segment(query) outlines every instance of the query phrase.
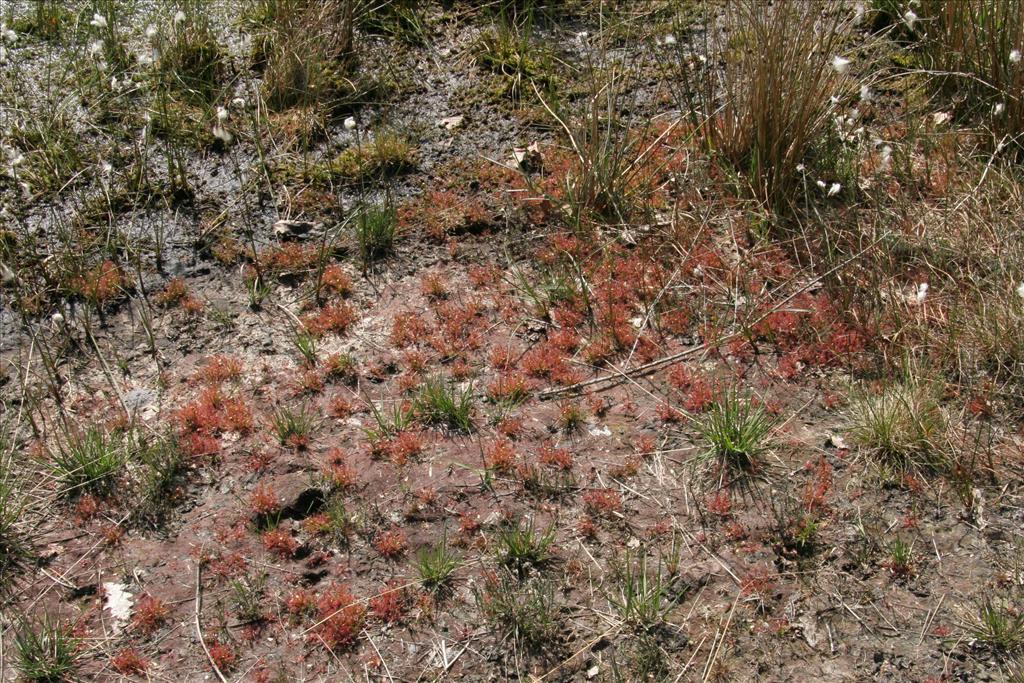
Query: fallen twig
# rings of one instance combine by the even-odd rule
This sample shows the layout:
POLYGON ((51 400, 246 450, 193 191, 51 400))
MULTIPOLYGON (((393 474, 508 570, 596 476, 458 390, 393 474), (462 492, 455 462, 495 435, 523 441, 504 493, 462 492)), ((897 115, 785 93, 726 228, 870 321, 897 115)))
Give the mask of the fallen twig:
POLYGON ((219 680, 223 683, 227 683, 227 680, 219 668, 212 656, 205 642, 202 631, 200 618, 202 606, 201 577, 202 560, 197 560, 194 620, 197 636, 201 646, 208 660, 219 680))

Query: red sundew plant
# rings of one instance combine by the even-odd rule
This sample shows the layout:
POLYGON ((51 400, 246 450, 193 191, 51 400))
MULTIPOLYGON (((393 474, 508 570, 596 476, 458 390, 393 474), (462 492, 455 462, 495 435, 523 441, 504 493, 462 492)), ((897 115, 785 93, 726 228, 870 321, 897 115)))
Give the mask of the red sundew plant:
POLYGON ((403 466, 411 459, 416 457, 422 453, 423 449, 423 439, 421 433, 415 430, 403 430, 394 436, 389 442, 387 448, 388 454, 394 464, 398 466, 403 466))
POLYGON ((71 289, 95 307, 99 308, 110 302, 121 292, 124 282, 123 276, 119 267, 111 261, 107 260, 84 275, 73 278, 71 282, 71 289))
POLYGON ((726 517, 730 515, 732 506, 731 499, 727 491, 721 490, 709 497, 707 504, 707 509, 712 513, 721 517, 726 517))
MULTIPOLYGON (((123 413, 118 413, 107 420, 106 424, 109 431, 116 434, 126 434, 132 425, 130 418, 123 413)), ((113 403, 108 404, 113 408, 113 403)))
POLYGON ((787 345, 795 337, 802 327, 804 315, 790 310, 778 310, 770 313, 753 328, 753 332, 759 337, 781 346, 787 345))
POLYGON ((657 443, 653 437, 643 433, 635 438, 633 444, 633 449, 635 453, 642 457, 646 458, 655 454, 658 450, 657 443))
POLYGON ((510 472, 514 469, 518 456, 511 441, 507 439, 500 439, 487 448, 485 454, 485 461, 488 468, 501 472, 510 472))
POLYGON ((503 373, 489 383, 486 389, 487 397, 495 403, 504 403, 519 404, 529 396, 529 386, 526 378, 519 372, 514 371, 503 373))
POLYGON ((151 634, 161 627, 169 615, 169 609, 163 601, 148 594, 142 594, 136 603, 131 620, 132 626, 144 635, 151 634))
POLYGON ((355 313, 351 306, 344 301, 323 306, 318 312, 304 316, 303 323, 310 336, 320 337, 329 332, 337 334, 344 334, 355 320, 355 313))
POLYGON ((435 352, 444 360, 458 358, 461 354, 478 349, 483 345, 483 338, 479 331, 472 329, 464 331, 455 329, 449 325, 445 325, 440 328, 440 333, 432 335, 428 341, 435 352))
POLYGON ((564 352, 570 353, 578 349, 581 343, 579 335, 573 330, 563 328, 549 336, 548 342, 556 348, 564 352))
POLYGON ((239 637, 242 642, 250 646, 252 646, 262 634, 264 626, 263 622, 256 622, 243 625, 240 631, 239 637))
POLYGON ((295 275, 305 272, 309 272, 314 269, 320 258, 319 249, 316 245, 304 245, 293 242, 280 245, 263 252, 260 256, 260 262, 265 271, 271 274, 282 275, 295 275))
POLYGON ((337 394, 331 398, 328 404, 328 411, 330 415, 338 419, 344 419, 352 415, 354 411, 354 406, 350 400, 343 394, 337 394))
POLYGON ((406 204, 399 212, 400 226, 422 225, 430 239, 436 242, 442 242, 450 236, 483 228, 491 222, 490 213, 479 198, 444 189, 442 190, 429 190, 419 197, 406 204))
POLYGON ((380 534, 373 543, 374 549, 384 557, 390 559, 396 559, 404 555, 408 547, 408 541, 404 532, 400 529, 394 527, 388 531, 380 534))
POLYGON ((583 502, 588 511, 595 516, 608 516, 622 511, 623 503, 621 495, 618 491, 608 488, 590 490, 583 494, 583 502))
POLYGON ((514 417, 505 417, 500 421, 496 427, 498 433, 507 438, 512 439, 518 438, 523 433, 523 422, 522 418, 514 417))
POLYGON ((326 455, 326 463, 331 466, 338 465, 344 465, 347 463, 348 457, 347 453, 340 447, 331 448, 326 455))
POLYGON ((200 434, 187 434, 181 440, 181 444, 184 452, 191 456, 196 458, 216 455, 220 450, 220 442, 217 438, 200 434))
POLYGON ((393 320, 390 336, 390 342, 395 348, 402 349, 410 345, 426 340, 431 331, 430 327, 418 313, 412 312, 407 312, 396 315, 393 320))
POLYGON ((297 396, 317 394, 321 392, 324 388, 324 378, 318 370, 311 368, 306 368, 300 372, 295 382, 294 393, 297 396))
POLYGON ((180 307, 184 312, 190 315, 197 315, 203 311, 204 305, 200 299, 192 296, 188 296, 181 302, 180 307))
POLYGON ((555 467, 564 471, 568 471, 572 469, 573 465, 573 455, 566 449, 556 447, 549 443, 545 443, 540 448, 538 452, 538 462, 544 465, 555 467))
POLYGON ((211 557, 208 563, 212 574, 221 578, 230 578, 244 575, 248 569, 249 565, 246 557, 240 553, 231 553, 226 555, 220 556, 221 555, 211 557))
POLYGON ((262 536, 262 542, 264 547, 267 551, 275 554, 284 559, 288 559, 293 558, 299 547, 299 543, 293 536, 284 529, 277 528, 266 532, 262 536))
POLYGON ((404 618, 409 606, 409 601, 405 590, 399 587, 401 582, 393 579, 384 586, 379 594, 369 600, 369 611, 375 619, 385 623, 399 623, 404 618))
POLYGON ((711 383, 703 376, 692 371, 682 366, 676 366, 668 375, 669 384, 681 394, 683 407, 690 412, 702 412, 710 406, 714 399, 714 390, 711 383))
POLYGON ((470 281, 475 289, 482 289, 491 285, 499 281, 501 277, 501 270, 494 266, 474 266, 469 269, 467 274, 470 281))
POLYGON ((576 524, 576 530, 580 535, 581 537, 592 540, 597 537, 597 527, 592 518, 588 516, 582 516, 576 524))
POLYGON ((670 520, 662 519, 651 524, 646 530, 646 536, 649 538, 657 538, 662 537, 673 531, 673 525, 670 520))
POLYGON ((454 379, 459 380, 465 380, 473 377, 476 373, 472 366, 463 358, 458 358, 451 364, 451 374, 454 379))
POLYGON ((747 530, 740 524, 733 519, 726 524, 724 532, 726 539, 733 541, 738 541, 746 538, 748 534, 747 530))
POLYGON ((551 314, 552 320, 562 328, 569 330, 576 330, 584 323, 585 317, 583 313, 575 308, 565 304, 560 304, 552 309, 551 314))
POLYGON ((423 296, 429 300, 434 301, 440 301, 448 298, 450 294, 448 287, 448 277, 437 271, 424 274, 421 279, 420 291, 423 296))
POLYGON ((677 364, 667 373, 667 380, 670 386, 679 391, 684 391, 688 390, 697 378, 692 371, 682 364, 677 364))
POLYGON ((789 352, 780 357, 776 365, 776 373, 779 378, 786 380, 792 380, 798 377, 804 369, 804 364, 800 359, 802 354, 794 352, 789 352))
POLYGON ((390 457, 390 439, 380 435, 374 435, 367 441, 365 452, 374 460, 378 460, 385 459, 390 457))
POLYGON ((661 347, 645 332, 641 334, 636 338, 632 353, 635 359, 641 363, 646 363, 654 360, 664 355, 661 347))
POLYGON ((580 405, 573 402, 564 402, 559 407, 559 411, 557 420, 559 428, 567 433, 571 433, 579 430, 586 421, 586 414, 580 405))
POLYGON ((436 308, 437 316, 446 335, 454 337, 465 337, 475 325, 479 316, 483 314, 484 306, 480 301, 473 300, 461 304, 455 303, 444 303, 436 308))
POLYGON ((397 379, 397 387, 399 392, 407 395, 412 393, 420 386, 422 378, 419 375, 411 373, 407 373, 400 375, 397 379))
POLYGON ((804 504, 809 513, 826 507, 826 496, 832 486, 832 480, 833 468, 822 455, 814 469, 814 479, 808 483, 804 493, 804 504))
POLYGON ((355 359, 350 354, 335 353, 328 356, 322 363, 322 369, 325 379, 341 381, 350 384, 354 384, 358 378, 358 372, 355 359))
POLYGON ((480 519, 476 516, 468 512, 461 512, 459 518, 459 534, 462 536, 474 536, 480 531, 481 527, 480 519))
POLYGON ((325 268, 321 276, 321 287, 326 291, 344 297, 349 296, 353 290, 353 283, 351 278, 339 264, 331 264, 325 268))
POLYGON ((710 383, 702 378, 697 378, 689 388, 686 393, 683 405, 684 409, 690 412, 697 413, 703 412, 709 409, 714 401, 714 391, 710 383))
MULTIPOLYGON (((637 332, 631 321, 631 309, 623 303, 602 303, 598 300, 598 305, 595 311, 595 321, 603 337, 611 342, 613 348, 616 352, 629 350, 637 341, 637 332)), ((623 292, 617 292, 606 296, 622 296, 623 292)))
POLYGON ((636 475, 640 471, 643 461, 640 456, 634 454, 627 457, 620 463, 610 468, 608 473, 613 477, 620 479, 626 479, 636 475))
POLYGON ((587 407, 594 416, 599 418, 604 416, 607 412, 609 406, 605 398, 596 394, 590 394, 586 399, 586 403, 587 407))
POLYGON ((183 279, 179 278, 174 278, 169 281, 161 291, 154 295, 153 300, 155 304, 162 307, 169 308, 181 304, 188 297, 189 293, 187 285, 183 279))
POLYGON ((519 324, 527 313, 527 307, 521 299, 507 294, 498 293, 493 295, 492 301, 496 312, 499 319, 507 325, 512 326, 519 324))
POLYGON ((488 361, 491 367, 497 370, 507 370, 511 368, 515 361, 516 354, 512 348, 508 346, 499 346, 491 349, 488 357, 488 361))
POLYGON ((119 545, 123 539, 127 531, 122 527, 115 523, 114 523, 103 526, 100 530, 100 533, 106 545, 111 547, 119 545))
POLYGON ((248 471, 254 473, 259 473, 266 469, 274 461, 274 456, 270 452, 260 449, 258 449, 248 455, 245 461, 245 466, 248 471))
POLYGON ((240 399, 226 399, 223 404, 223 425, 224 431, 228 431, 237 432, 241 434, 247 434, 251 432, 254 426, 254 421, 249 407, 240 399))
MULTIPOLYGON (((989 418, 993 416, 994 412, 994 406, 988 395, 977 393, 969 397, 965 405, 966 410, 972 415, 977 418, 989 418)), ((986 387, 985 392, 991 391, 991 387, 986 387)))
POLYGON ((313 594, 309 591, 305 589, 299 589, 288 597, 285 603, 285 608, 290 614, 298 616, 303 616, 311 614, 316 610, 317 602, 313 594))
POLYGON ((199 398, 194 402, 186 405, 178 411, 177 418, 183 431, 198 433, 212 433, 220 431, 222 427, 222 419, 223 398, 221 392, 216 387, 210 387, 203 391, 199 398))
POLYGON ((351 488, 358 483, 358 475, 355 469, 348 465, 342 462, 333 462, 328 464, 324 471, 325 478, 335 487, 341 489, 351 488))
POLYGON ((701 284, 722 278, 726 269, 725 261, 715 246, 705 243, 694 247, 691 251, 689 257, 685 260, 681 270, 685 275, 692 277, 701 284))
POLYGON ((430 507, 435 505, 438 501, 439 497, 438 493, 435 489, 427 487, 419 489, 416 493, 416 499, 419 504, 424 507, 430 507))
POLYGON ((841 406, 844 402, 844 398, 837 393, 829 392, 825 392, 822 397, 822 407, 825 409, 830 411, 835 410, 841 406))
POLYGON ((685 308, 680 307, 662 311, 657 319, 658 329, 665 333, 680 335, 686 334, 690 330, 692 322, 692 315, 690 311, 685 308))
POLYGON ((601 366, 616 355, 616 344, 609 337, 604 336, 591 340, 582 353, 584 360, 589 364, 597 366, 601 366))
POLYGON ((222 672, 227 672, 232 670, 238 661, 238 655, 233 648, 226 644, 222 643, 213 638, 207 647, 210 658, 218 669, 222 672))
POLYGON ((657 405, 656 412, 658 417, 662 422, 670 424, 675 424, 683 422, 687 419, 684 412, 666 402, 662 402, 657 405))
POLYGON ((345 585, 337 584, 327 589, 317 601, 317 624, 310 632, 310 642, 320 644, 332 651, 342 650, 354 644, 362 630, 365 620, 366 611, 345 585))
POLYGON ((176 415, 181 434, 187 442, 192 437, 199 437, 190 444, 190 451, 195 455, 207 451, 215 453, 219 450, 219 442, 214 437, 225 431, 234 431, 245 434, 253 429, 253 419, 250 411, 242 399, 225 398, 217 387, 207 387, 196 401, 181 408, 176 415))
POLYGON ((900 485, 904 490, 916 495, 920 495, 924 489, 924 484, 921 478, 917 476, 912 472, 906 472, 901 476, 900 485))
POLYGON ((221 384, 226 381, 239 379, 243 371, 243 365, 238 358, 231 356, 218 354, 209 357, 196 373, 193 378, 209 385, 221 384))
POLYGON ((86 522, 92 519, 98 512, 100 508, 99 501, 94 495, 88 494, 84 494, 77 501, 75 507, 75 515, 81 522, 86 522))
POLYGON ((427 356, 422 352, 416 349, 407 350, 402 354, 403 362, 408 371, 412 373, 420 373, 426 368, 427 362, 427 356))
POLYGON ((332 527, 332 523, 330 517, 325 513, 318 513, 305 518, 302 522, 302 528, 308 533, 314 535, 319 535, 328 533, 332 527))
POLYGON ((569 366, 564 352, 549 343, 542 343, 528 351, 524 354, 520 362, 521 369, 529 376, 542 379, 546 379, 564 385, 572 384, 578 377, 569 366))
POLYGON ((120 652, 111 659, 111 667, 116 671, 124 676, 143 675, 148 668, 148 661, 134 648, 126 648, 120 652))
POLYGON ((741 582, 741 596, 754 598, 763 603, 768 599, 769 595, 775 586, 775 580, 772 572, 764 567, 755 567, 748 572, 743 578, 741 582))
POLYGON ((280 510, 280 504, 277 496, 271 485, 264 483, 259 483, 249 498, 249 508, 254 517, 264 517, 272 515, 276 513, 280 510))

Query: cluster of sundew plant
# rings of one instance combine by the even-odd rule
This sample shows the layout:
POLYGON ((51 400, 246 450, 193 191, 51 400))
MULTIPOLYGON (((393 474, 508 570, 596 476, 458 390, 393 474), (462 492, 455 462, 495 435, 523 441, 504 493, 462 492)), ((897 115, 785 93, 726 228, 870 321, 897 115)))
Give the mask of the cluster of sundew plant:
MULTIPOLYGON (((534 572, 549 565, 547 533, 540 536, 516 526, 498 533, 499 562, 517 575, 488 581, 479 598, 481 610, 496 624, 503 625, 514 640, 541 647, 554 632, 553 590, 534 572)), ((913 462, 917 454, 930 448, 936 428, 913 424, 923 418, 931 423, 936 416, 934 401, 912 401, 884 394, 874 405, 866 398, 864 429, 857 433, 856 442, 878 454, 881 460, 913 462)), ((754 402, 727 396, 716 402, 708 401, 711 408, 702 429, 723 469, 755 469, 766 447, 770 421, 754 402)), ((586 154, 580 154, 584 169, 567 176, 570 207, 580 207, 569 223, 580 224, 579 214, 596 217, 595 222, 614 223, 630 214, 614 201, 623 168, 612 163, 610 175, 604 173, 605 148, 595 155, 597 170, 589 169, 586 154)), ((660 578, 648 585, 645 566, 639 573, 630 568, 621 599, 620 616, 633 624, 654 624, 660 620, 662 604, 660 578)), ((407 418, 449 427, 469 425, 465 401, 457 400, 450 387, 428 382, 407 418)), ((364 614, 354 603, 351 595, 339 590, 320 611, 352 608, 347 619, 332 631, 324 630, 328 648, 349 646, 362 626, 364 614)), ((553 341, 543 352, 531 355, 527 369, 539 379, 553 380, 578 341, 564 338, 553 341)), ((594 318, 609 323, 609 341, 624 351, 638 340, 627 337, 620 310, 600 308, 604 302, 597 297, 583 305, 598 311, 594 318)), ((914 567, 912 546, 902 541, 889 544, 887 565, 894 574, 908 575, 914 567)), ((401 531, 394 528, 377 535, 377 551, 388 558, 401 558, 408 543, 401 531)), ((295 412, 283 410, 274 419, 283 443, 305 436, 295 412)), ((114 271, 101 265, 95 286, 83 281, 79 293, 94 305, 106 298, 100 294, 119 288, 102 286, 114 271)), ((749 164, 752 185, 768 187, 777 167, 762 162, 762 152, 757 150, 749 164)), ((562 449, 552 448, 542 451, 541 465, 568 470, 573 462, 562 455, 562 449)), ((591 491, 582 500, 594 511, 616 508, 613 495, 591 491)), ((234 651, 216 642, 211 648, 225 671, 234 661, 234 651)), ((424 575, 438 575, 452 563, 436 556, 424 565, 424 575)), ((834 55, 828 65, 835 74, 844 74, 851 66, 846 57, 834 55)), ((559 320, 556 304, 564 302, 561 293, 544 297, 551 319, 559 320)), ((85 459, 90 466, 99 460, 100 472, 86 481, 105 482, 105 457, 85 459)), ((218 136, 217 126, 225 122, 218 111, 212 133, 222 144, 231 141, 222 125, 218 136)), ((810 544, 813 528, 804 525, 795 538, 800 548, 810 544)), ((827 198, 844 199, 839 192, 822 180, 821 191, 827 198)), ((110 27, 105 14, 89 24, 100 33, 110 27)), ((281 536, 263 537, 268 550, 282 547, 281 536)), ((755 577, 746 583, 754 594, 768 583, 755 577)), ((917 305, 926 302, 928 289, 918 287, 913 297, 917 305)), ((109 448, 73 448, 72 453, 108 452, 109 448)), ((569 297, 589 291, 585 281, 577 289, 574 282, 569 297)), ((73 465, 59 471, 70 474, 86 468, 73 465)), ((360 157, 355 157, 359 174, 367 163, 360 157)), ((382 431, 404 431, 382 423, 382 431)), ((404 413, 393 420, 395 426, 408 416, 404 413)), ((598 147, 608 148, 598 135, 598 147)), ((785 170, 787 159, 777 165, 785 170)), ((340 171, 355 178, 356 172, 340 171)), ((991 622, 991 609, 984 620, 991 622)), ((904 24, 915 23, 904 16, 904 24)))

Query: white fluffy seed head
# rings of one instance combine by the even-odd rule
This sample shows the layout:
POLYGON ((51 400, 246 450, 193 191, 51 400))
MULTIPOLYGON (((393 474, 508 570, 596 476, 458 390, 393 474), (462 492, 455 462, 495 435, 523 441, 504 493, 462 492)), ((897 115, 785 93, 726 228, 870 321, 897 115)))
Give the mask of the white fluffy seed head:
POLYGON ((918 285, 917 291, 912 299, 913 303, 920 304, 924 302, 927 297, 929 289, 929 283, 923 282, 918 285))

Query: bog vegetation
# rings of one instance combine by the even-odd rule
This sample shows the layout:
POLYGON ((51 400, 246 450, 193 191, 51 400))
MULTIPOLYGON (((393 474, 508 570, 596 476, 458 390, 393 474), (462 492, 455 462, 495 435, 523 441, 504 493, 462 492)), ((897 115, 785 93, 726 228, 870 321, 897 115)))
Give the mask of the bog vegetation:
POLYGON ((0 11, 0 680, 23 680, 444 680, 1024 680, 1024 541, 1021 536, 1024 357, 1024 5, 1023 0, 429 0, 10 0, 0 11))

